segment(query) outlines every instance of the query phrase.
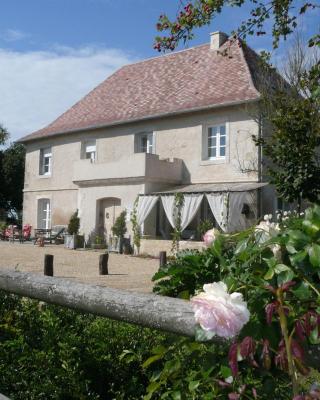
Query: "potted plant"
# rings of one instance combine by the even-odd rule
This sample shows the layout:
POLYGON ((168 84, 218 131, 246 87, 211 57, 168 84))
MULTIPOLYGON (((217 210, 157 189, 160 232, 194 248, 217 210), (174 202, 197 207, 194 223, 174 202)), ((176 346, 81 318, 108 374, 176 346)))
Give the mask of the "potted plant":
POLYGON ((99 235, 95 235, 94 240, 91 244, 91 248, 94 249, 103 249, 107 248, 104 237, 103 237, 99 235))
POLYGON ((126 210, 123 210, 117 218, 112 228, 111 228, 113 235, 117 237, 119 240, 119 253, 122 254, 123 252, 123 243, 124 235, 125 235, 127 231, 126 222, 126 214, 127 214, 126 210))
POLYGON ((80 219, 78 216, 78 210, 75 210, 77 211, 71 215, 68 227, 68 233, 65 237, 65 247, 69 248, 70 249, 75 249, 81 247, 83 247, 84 243, 84 237, 85 236, 77 234, 79 233, 80 223, 80 219))

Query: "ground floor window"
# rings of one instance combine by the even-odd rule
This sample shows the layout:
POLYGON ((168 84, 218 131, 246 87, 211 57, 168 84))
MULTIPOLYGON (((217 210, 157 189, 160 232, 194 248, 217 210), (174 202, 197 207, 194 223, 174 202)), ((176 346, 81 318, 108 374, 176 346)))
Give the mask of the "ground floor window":
POLYGON ((51 225, 51 208, 50 199, 44 198, 38 200, 38 222, 37 220, 38 225, 38 229, 50 229, 51 225))

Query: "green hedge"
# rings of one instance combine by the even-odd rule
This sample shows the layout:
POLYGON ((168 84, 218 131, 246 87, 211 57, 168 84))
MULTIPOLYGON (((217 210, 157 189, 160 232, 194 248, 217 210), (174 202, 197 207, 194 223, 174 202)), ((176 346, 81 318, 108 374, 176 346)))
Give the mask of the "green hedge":
POLYGON ((48 305, 43 303, 0 292, 0 392, 13 400, 44 399, 57 399, 61 400, 82 399, 139 399, 145 391, 148 381, 145 370, 140 366, 148 356, 150 348, 156 346, 164 339, 164 335, 151 330, 75 312, 61 307, 48 305))

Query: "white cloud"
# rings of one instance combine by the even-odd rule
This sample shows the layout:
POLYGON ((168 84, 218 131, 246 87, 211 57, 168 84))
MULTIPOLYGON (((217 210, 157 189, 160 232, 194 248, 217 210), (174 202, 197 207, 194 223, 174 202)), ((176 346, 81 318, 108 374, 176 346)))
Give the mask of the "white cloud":
POLYGON ((28 37, 29 35, 19 30, 13 29, 7 29, 7 30, 0 32, 0 39, 1 39, 6 42, 13 42, 22 40, 28 37))
POLYGON ((10 131, 12 141, 39 129, 51 122, 122 65, 134 61, 133 57, 119 50, 94 47, 90 46, 76 49, 68 47, 57 46, 49 51, 37 51, 19 52, 0 49, 0 122, 10 131))

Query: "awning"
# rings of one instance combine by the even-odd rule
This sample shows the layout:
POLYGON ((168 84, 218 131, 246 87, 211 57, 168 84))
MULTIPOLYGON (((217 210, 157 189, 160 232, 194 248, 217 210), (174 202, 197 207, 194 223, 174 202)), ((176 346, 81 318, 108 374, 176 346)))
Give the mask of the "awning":
POLYGON ((164 191, 158 192, 152 192, 153 195, 159 194, 167 195, 165 194, 184 193, 201 193, 224 192, 245 192, 258 189, 262 187, 266 186, 270 183, 264 182, 244 182, 240 183, 238 182, 236 183, 213 183, 201 184, 203 183, 198 184, 182 185, 174 187, 164 191))

